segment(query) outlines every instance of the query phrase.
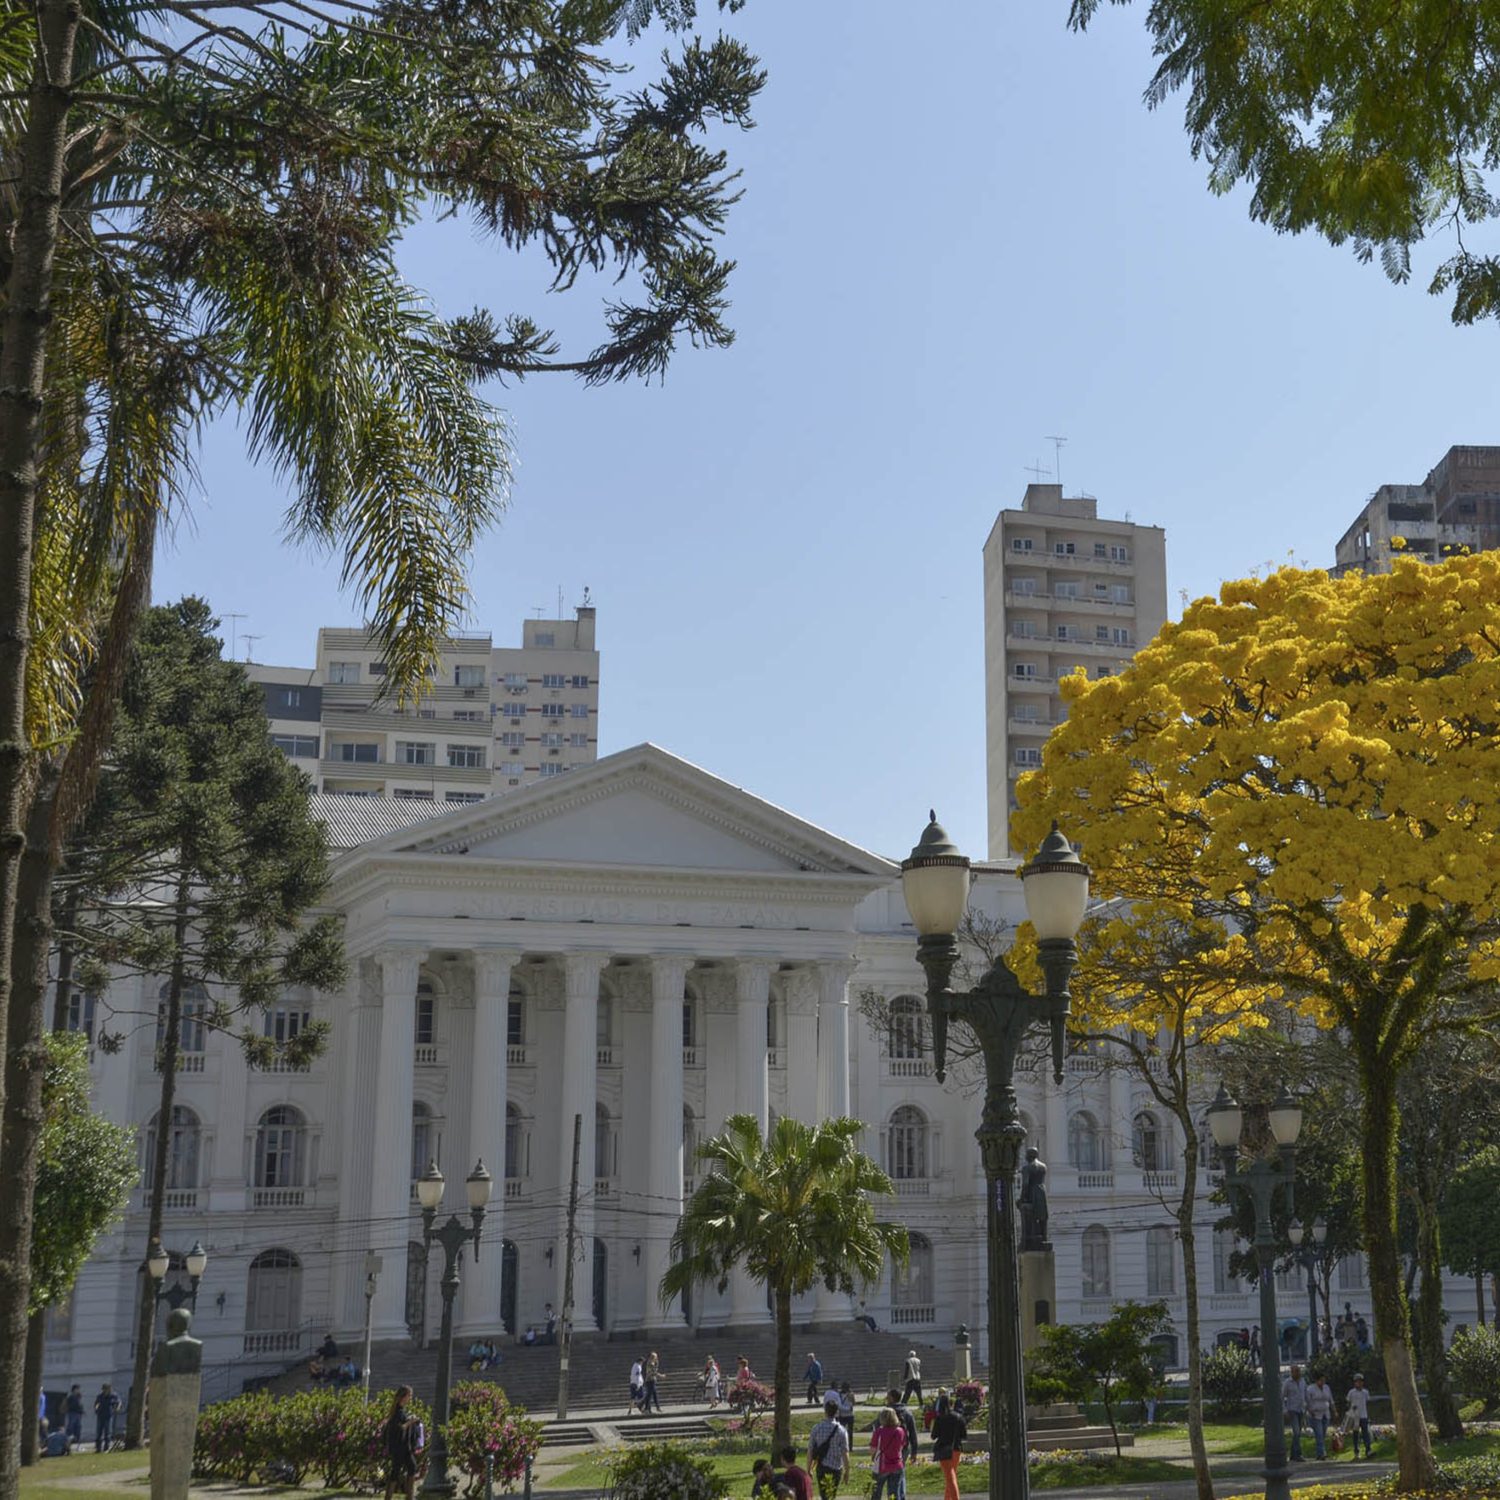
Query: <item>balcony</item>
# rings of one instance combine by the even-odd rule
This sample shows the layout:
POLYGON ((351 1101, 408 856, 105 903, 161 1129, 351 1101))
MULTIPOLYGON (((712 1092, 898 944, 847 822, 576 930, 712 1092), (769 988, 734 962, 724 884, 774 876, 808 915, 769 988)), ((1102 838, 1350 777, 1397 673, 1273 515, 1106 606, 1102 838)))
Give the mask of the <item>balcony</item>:
POLYGON ((1060 608, 1066 610, 1081 608, 1090 612, 1127 617, 1135 615, 1135 601, 1122 601, 1091 595, 1068 595, 1056 596, 1044 590, 1030 594, 1006 593, 1005 600, 1008 607, 1023 609, 1045 609, 1060 608))
POLYGON ((1080 1190, 1105 1190, 1112 1189, 1114 1185, 1114 1175, 1112 1170, 1099 1170, 1089 1171, 1079 1170, 1078 1175, 1078 1186, 1080 1190))
POLYGON ((682 1051, 682 1067, 686 1070, 701 1068, 705 1064, 699 1049, 695 1047, 683 1046, 682 1051))
POLYGON ((611 1046, 599 1046, 596 1050, 596 1067, 602 1069, 611 1069, 617 1066, 615 1049, 611 1046))
POLYGON ((617 1195, 616 1180, 612 1177, 596 1177, 594 1183, 594 1195, 596 1199, 614 1199, 617 1195))
POLYGON ((1068 1056, 1065 1060, 1065 1070, 1068 1074, 1079 1075, 1097 1074, 1104 1071, 1104 1063, 1103 1059, 1093 1056, 1079 1054, 1068 1056))
POLYGON ((931 1304, 914 1304, 910 1305, 891 1306, 889 1320, 891 1327, 914 1327, 931 1325, 935 1320, 935 1307, 931 1304))
POLYGON ((900 1079, 929 1078, 932 1074, 932 1065, 926 1057, 887 1057, 887 1077, 900 1079))
POLYGON ((511 1044, 507 1048, 507 1061, 509 1066, 529 1066, 528 1048, 524 1045, 511 1044))
POLYGON ((306 1203, 307 1189, 300 1187, 257 1187, 252 1189, 251 1207, 257 1210, 274 1210, 304 1207, 306 1203))
POLYGON ((1178 1183, 1178 1177, 1176 1171, 1158 1171, 1148 1170, 1143 1172, 1143 1186, 1149 1191, 1176 1190, 1178 1183))
POLYGON ((504 1182, 504 1198, 508 1201, 514 1201, 523 1197, 525 1185, 525 1179, 517 1177, 507 1177, 504 1182))
POLYGON ((1069 554, 1052 551, 1039 551, 1025 555, 1029 565, 1051 569, 1056 568, 1071 571, 1095 571, 1119 574, 1134 571, 1133 558, 1122 561, 1096 557, 1082 552, 1069 554))
MULTIPOLYGON (((206 1070, 206 1052, 200 1051, 179 1051, 176 1061, 176 1072, 179 1076, 189 1074, 203 1074, 206 1070)), ((162 1058, 159 1049, 153 1056, 153 1070, 160 1073, 162 1058)))
POLYGON ((242 1353, 246 1355, 290 1354, 297 1353, 302 1347, 305 1332, 300 1329, 286 1330, 248 1332, 244 1334, 242 1353))
POLYGON ((682 1191, 684 1200, 692 1196, 695 1192, 698 1186, 697 1179, 693 1177, 684 1177, 682 1191))
POLYGON ((414 1047, 414 1061, 417 1066, 439 1066, 443 1061, 441 1048, 437 1044, 427 1043, 416 1043, 414 1047))
POLYGON ((784 1069, 786 1065, 786 1058, 785 1049, 778 1047, 769 1047, 767 1052, 768 1068, 773 1069, 784 1069))
POLYGON ((1022 733, 1032 733, 1044 736, 1049 735, 1061 720, 1017 718, 1012 717, 1007 720, 1008 732, 1013 734, 1022 733))
POLYGON ((922 1198, 931 1197, 932 1181, 926 1178, 901 1178, 892 1180, 896 1195, 901 1198, 922 1198))
MULTIPOLYGON (((174 1212, 194 1210, 198 1207, 199 1190, 195 1188, 167 1188, 161 1195, 163 1212, 174 1212)), ((141 1193, 140 1208, 146 1211, 151 1205, 152 1194, 147 1190, 141 1193)))

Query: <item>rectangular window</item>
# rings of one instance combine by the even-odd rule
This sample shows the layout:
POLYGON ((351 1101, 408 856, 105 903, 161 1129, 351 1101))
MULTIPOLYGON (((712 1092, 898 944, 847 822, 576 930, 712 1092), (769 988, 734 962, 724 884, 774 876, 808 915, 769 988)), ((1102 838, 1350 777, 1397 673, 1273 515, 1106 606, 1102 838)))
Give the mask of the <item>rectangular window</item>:
POLYGON ((505 674, 503 679, 505 687, 525 690, 528 685, 528 679, 525 673, 510 672, 505 674))
POLYGON ((570 678, 569 685, 575 689, 587 689, 590 685, 590 678, 586 675, 574 675, 570 678))
POLYGON ((272 734, 271 744, 289 758, 317 758, 319 751, 319 739, 315 736, 283 735, 272 734))
POLYGON ((1166 1228, 1152 1228, 1147 1231, 1147 1295, 1151 1297, 1170 1297, 1175 1295, 1175 1250, 1173 1232, 1166 1228))
POLYGON ((415 1045, 432 1045, 434 1041, 435 1023, 435 998, 431 995, 418 994, 416 1002, 416 1010, 414 1034, 415 1045))
POLYGON ((1034 679, 1038 673, 1035 664, 1026 663, 1015 663, 1013 669, 1013 676, 1019 679, 1034 679))
POLYGON ((1037 628, 1034 622, 1027 620, 1018 620, 1011 625, 1011 633, 1014 637, 1022 639, 1034 639, 1037 635, 1037 628))
POLYGON ((458 709, 453 711, 452 717, 454 721, 463 722, 483 722, 487 716, 484 710, 466 709, 458 709))
POLYGON ((1095 639, 1099 642, 1108 642, 1109 638, 1109 627, 1101 625, 1095 627, 1095 639))
POLYGON ((497 767, 499 774, 512 777, 522 775, 524 771, 524 764, 519 761, 504 761, 497 767))
POLYGON ((1060 641, 1066 641, 1070 639, 1070 635, 1069 628, 1065 625, 1059 625, 1055 627, 1056 639, 1060 641))
POLYGON ((1037 589, 1037 580, 1033 578, 1017 578, 1012 581, 1011 588, 1013 593, 1018 596, 1035 596, 1037 589))
POLYGON ((1114 644, 1127 646, 1131 644, 1131 633, 1128 628, 1117 627, 1113 629, 1111 638, 1114 644))
POLYGON ((372 677, 383 676, 387 675, 388 668, 386 662, 374 662, 368 665, 368 671, 372 677))
POLYGON ((573 732, 568 737, 569 745, 574 748, 587 748, 589 741, 587 733, 583 732, 573 732))
POLYGON ((447 763, 449 767, 474 769, 485 767, 484 747, 475 745, 447 744, 447 763))
POLYGON ((485 667, 475 665, 459 665, 454 668, 454 686, 461 688, 477 688, 485 685, 485 667))
POLYGON ((547 749, 554 748, 561 748, 564 743, 564 735, 559 732, 544 732, 540 738, 542 747, 547 749))
POLYGON ((300 707, 301 701, 300 690, 295 688, 282 688, 278 695, 280 706, 291 707, 300 707))
POLYGON ((1102 542, 1095 542, 1093 545, 1093 555, 1097 558, 1105 558, 1107 555, 1107 545, 1102 542))
POLYGON ((1108 587, 1105 583, 1099 582, 1094 582, 1092 586, 1094 595, 1096 599, 1102 599, 1107 597, 1108 587))
POLYGON ((1111 602, 1123 604, 1131 604, 1130 591, 1128 585, 1111 585, 1109 589, 1109 595, 1111 602))
POLYGON ((559 689, 565 686, 564 674, 559 673, 544 673, 542 679, 542 687, 552 689, 559 689))
POLYGON ((512 731, 504 731, 498 736, 499 742, 503 747, 517 749, 523 748, 525 743, 525 735, 523 731, 512 731))
POLYGON ((1059 541, 1054 543, 1054 554, 1061 556, 1070 556, 1075 555, 1076 549, 1075 543, 1070 542, 1059 541))
POLYGON ((1027 702, 1015 704, 1010 715, 1018 721, 1027 722, 1037 722, 1039 718, 1038 708, 1035 704, 1027 702))
POLYGON ((525 705, 517 702, 505 702, 501 707, 502 716, 511 721, 519 721, 525 718, 526 710, 525 705))
POLYGON ((1216 1294, 1232 1294, 1240 1292, 1242 1288, 1237 1278, 1230 1273, 1230 1261, 1235 1245, 1235 1236, 1231 1230, 1215 1229, 1213 1236, 1213 1289, 1216 1294))
POLYGON ((1014 552, 1028 553, 1033 550, 1033 539, 1024 537, 1012 537, 1011 547, 1014 552))
POLYGON ((330 758, 339 761, 375 764, 379 762, 379 744, 374 742, 352 742, 331 747, 330 758))
POLYGON ((576 719, 588 719, 590 711, 588 704, 576 703, 571 706, 570 712, 572 717, 576 719))
POLYGON ((564 772, 568 767, 556 762, 548 762, 540 765, 539 774, 543 777, 555 776, 564 772))
POLYGON ((418 709, 418 718, 426 720, 434 720, 436 717, 436 710, 429 708, 418 709))
POLYGON ((1017 747, 1014 752, 1014 762, 1019 766, 1031 767, 1040 766, 1042 759, 1042 753, 1039 747, 1017 747))
POLYGON ((1081 597, 1081 585, 1076 582, 1059 582, 1053 587, 1054 596, 1058 599, 1077 599, 1081 597))
POLYGON ((393 798, 401 800, 422 801, 428 802, 435 801, 433 790, 421 789, 397 788, 392 792, 393 798))
POLYGON ((434 764, 435 756, 435 746, 429 742, 398 741, 396 743, 396 762, 400 764, 426 766, 434 764))
POLYGON ((524 1027, 524 1002, 521 998, 511 997, 508 1002, 507 1023, 507 1046, 521 1046, 525 1044, 524 1027))
POLYGON ((328 668, 328 681, 333 684, 357 684, 360 680, 360 664, 356 661, 331 661, 328 668))
POLYGON ((459 804, 475 803, 483 800, 484 793, 474 792, 458 792, 450 791, 445 793, 444 799, 446 803, 459 804))
POLYGON ((1117 562, 1129 562, 1129 551, 1124 545, 1111 545, 1109 550, 1110 560, 1117 562))
POLYGON ((564 717, 565 706, 559 703, 548 703, 541 706, 541 714, 542 718, 558 719, 564 717))

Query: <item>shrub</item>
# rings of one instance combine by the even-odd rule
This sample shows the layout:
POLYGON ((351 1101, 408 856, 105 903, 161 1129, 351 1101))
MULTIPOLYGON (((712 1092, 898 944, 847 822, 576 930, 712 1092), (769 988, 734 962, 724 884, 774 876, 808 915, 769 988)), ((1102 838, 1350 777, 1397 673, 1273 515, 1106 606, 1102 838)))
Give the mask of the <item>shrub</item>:
POLYGON ((453 1388, 447 1434, 449 1464, 455 1478, 460 1472, 468 1477, 470 1494, 479 1490, 484 1484, 486 1455, 492 1455, 495 1484, 510 1488, 522 1478, 528 1458, 534 1458, 541 1445, 542 1424, 528 1419, 523 1408, 509 1406, 501 1387, 489 1382, 464 1382, 453 1388))
POLYGON ((1252 1365, 1247 1351, 1235 1345, 1217 1347, 1203 1359, 1201 1373, 1203 1393, 1210 1415, 1221 1418, 1239 1415, 1244 1407, 1258 1399, 1261 1389, 1261 1378, 1252 1365))
POLYGON ((692 1500, 725 1500, 729 1493, 728 1482, 718 1474, 710 1457, 696 1455, 677 1443, 646 1443, 627 1451, 609 1466, 611 1500, 692 1500))
POLYGON ((1500 1405, 1500 1330, 1491 1327, 1465 1329, 1454 1338, 1449 1353, 1449 1370, 1454 1386, 1470 1398, 1482 1401, 1487 1412, 1500 1405))
POLYGON ((1500 1494, 1500 1455, 1489 1454, 1456 1459, 1438 1465, 1436 1490, 1457 1492, 1467 1497, 1495 1495, 1500 1494))

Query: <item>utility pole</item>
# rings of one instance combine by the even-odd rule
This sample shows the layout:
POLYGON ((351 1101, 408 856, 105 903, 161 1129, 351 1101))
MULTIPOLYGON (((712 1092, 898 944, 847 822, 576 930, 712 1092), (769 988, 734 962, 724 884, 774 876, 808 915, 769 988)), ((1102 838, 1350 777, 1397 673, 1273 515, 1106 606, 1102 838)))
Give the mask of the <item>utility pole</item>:
POLYGON ((575 1264, 576 1215, 577 1215, 582 1118, 581 1114, 575 1114, 566 1238, 566 1260, 562 1315, 562 1339, 560 1355, 557 1417, 560 1421, 568 1416, 570 1354, 573 1319, 575 1264))
POLYGON ((365 1311, 362 1379, 365 1405, 369 1403, 370 1373, 372 1350, 372 1310, 378 1275, 383 1265, 382 1258, 368 1250, 365 1257, 365 1311))

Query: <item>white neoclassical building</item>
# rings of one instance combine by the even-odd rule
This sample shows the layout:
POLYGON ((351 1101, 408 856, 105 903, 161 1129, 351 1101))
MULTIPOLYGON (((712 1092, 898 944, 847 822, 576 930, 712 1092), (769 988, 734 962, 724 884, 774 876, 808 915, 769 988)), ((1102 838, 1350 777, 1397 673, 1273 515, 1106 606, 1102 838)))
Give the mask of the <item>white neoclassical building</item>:
MULTIPOLYGON (((210 1396, 363 1322, 366 1255, 381 1257, 373 1314, 377 1339, 436 1325, 436 1265, 424 1276, 413 1179, 435 1158, 450 1182, 448 1206, 462 1208, 462 1179, 481 1157, 497 1179, 478 1267, 466 1267, 458 1311, 460 1330, 490 1335, 526 1327, 563 1302, 565 1223, 575 1120, 580 1122, 576 1328, 606 1334, 647 1327, 748 1325, 769 1319, 763 1293, 744 1280, 663 1311, 655 1295, 683 1195, 693 1189, 693 1145, 733 1113, 858 1116, 898 1189, 888 1211, 913 1230, 912 1267, 866 1292, 878 1321, 944 1340, 960 1321, 982 1329, 985 1280, 976 1080, 934 1081, 927 1056, 921 978, 895 865, 648 744, 500 797, 426 817, 421 803, 319 796, 337 853, 329 902, 345 919, 350 978, 337 995, 289 994, 263 1024, 283 1039, 316 1018, 331 1023, 331 1045, 307 1071, 249 1069, 238 1046, 188 1015, 166 1183, 143 1182, 122 1225, 103 1242, 50 1327, 47 1383, 126 1378, 148 1191, 164 1193, 167 1249, 180 1254, 199 1238, 211 1256, 198 1302, 210 1396)), ((1019 1082, 1027 1126, 1049 1164, 1060 1320, 1094 1317, 1122 1297, 1162 1296, 1181 1314, 1181 1273, 1164 1203, 1181 1155, 1168 1125, 1129 1076, 1076 1056, 1061 1090, 1040 1071, 1019 1082)), ((95 1058, 97 1098, 111 1116, 139 1127, 143 1163, 156 1128, 155 984, 132 981, 109 995, 111 1008, 137 1017, 120 1052, 95 1058)), ((1253 1297, 1229 1280, 1206 1207, 1201 1250, 1207 1336, 1254 1320, 1253 1297)), ((973 901, 992 920, 1017 922, 1023 908, 1012 862, 980 868, 973 901)), ((820 1292, 797 1311, 807 1321, 849 1317, 848 1301, 820 1292)), ((1361 1306, 1360 1267, 1349 1266, 1342 1291, 1361 1306)), ((1286 1283, 1286 1313, 1305 1312, 1306 1294, 1286 1283)))

